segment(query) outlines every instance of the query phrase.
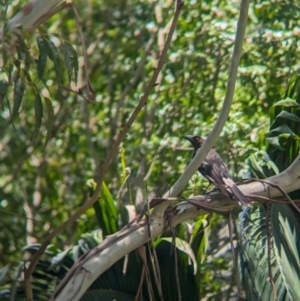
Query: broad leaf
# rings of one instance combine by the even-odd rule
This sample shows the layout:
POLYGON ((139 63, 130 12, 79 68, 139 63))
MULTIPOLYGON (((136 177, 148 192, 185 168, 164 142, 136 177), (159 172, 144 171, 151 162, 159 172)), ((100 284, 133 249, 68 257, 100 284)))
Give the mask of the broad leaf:
MULTIPOLYGON (((272 227, 274 238, 275 255, 279 271, 282 278, 283 284, 286 290, 286 295, 288 295, 291 300, 300 300, 300 235, 299 237, 300 229, 300 215, 298 212, 294 212, 290 207, 282 204, 272 206, 272 215, 271 213, 272 223, 272 227)), ((274 274, 278 274, 276 270, 273 270, 274 274)))

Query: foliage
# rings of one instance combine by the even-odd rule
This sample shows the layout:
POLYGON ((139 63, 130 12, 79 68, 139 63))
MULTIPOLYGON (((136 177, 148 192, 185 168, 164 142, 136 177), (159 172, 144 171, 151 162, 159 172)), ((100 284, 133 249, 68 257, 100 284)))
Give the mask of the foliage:
MULTIPOLYGON (((299 233, 300 229, 300 214, 294 207, 282 204, 273 204, 264 207, 265 211, 261 208, 256 208, 252 212, 242 213, 239 227, 241 244, 243 248, 240 255, 239 272, 243 286, 245 289, 247 300, 298 300, 300 297, 298 288, 300 284, 299 280, 300 247, 299 233), (270 269, 272 274, 273 286, 271 281, 262 281, 270 277, 270 269)), ((299 107, 300 93, 299 84, 300 78, 299 74, 295 74, 290 81, 285 94, 285 98, 275 103, 270 110, 270 134, 268 138, 269 144, 267 149, 269 165, 281 171, 285 170, 294 160, 299 154, 299 128, 300 112, 299 107)), ((262 178, 266 177, 266 172, 271 171, 266 169, 266 164, 262 163, 261 165, 252 158, 250 166, 255 175, 261 175, 262 178)), ((289 194, 292 199, 299 199, 299 190, 289 194)))
POLYGON ((300 230, 299 218, 293 210, 287 206, 282 204, 274 204, 270 211, 270 227, 269 224, 269 219, 266 219, 266 211, 261 207, 254 211, 251 215, 251 219, 245 215, 241 216, 241 237, 243 249, 242 255, 239 263, 241 279, 241 284, 245 291, 247 300, 274 300, 275 297, 269 277, 269 263, 272 271, 274 285, 278 300, 298 300, 300 297, 298 288, 300 284, 298 276, 300 272, 299 267, 300 258, 299 251, 299 240, 297 237, 300 230), (269 251, 268 242, 268 238, 272 233, 272 237, 269 251))
MULTIPOLYGON (((74 1, 80 17, 88 58, 88 76, 97 96, 93 102, 86 102, 79 94, 86 95, 87 87, 81 43, 72 11, 67 9, 61 11, 32 33, 23 30, 7 31, 0 45, 2 57, 0 61, 0 138, 0 229, 0 246, 5 252, 0 258, 0 263, 16 265, 22 258, 22 246, 42 241, 48 232, 58 226, 77 210, 89 198, 90 188, 85 182, 95 177, 116 136, 131 113, 151 76, 160 55, 174 8, 171 2, 131 1, 88 1, 74 1), (80 89, 80 93, 74 93, 69 90, 80 89)), ((162 75, 146 105, 131 129, 105 177, 109 199, 117 201, 118 210, 129 204, 143 204, 150 194, 161 195, 178 177, 192 156, 185 148, 180 136, 187 134, 208 134, 217 118, 225 92, 229 61, 235 34, 239 1, 212 0, 207 2, 189 1, 184 6, 162 75)), ((268 128, 269 110, 280 99, 292 74, 299 68, 298 41, 299 7, 295 1, 260 2, 253 0, 249 13, 249 21, 233 106, 230 117, 216 146, 236 177, 248 175, 244 162, 249 155, 265 154, 265 135, 268 128)), ((53 241, 61 250, 73 244, 85 233, 98 227, 96 209, 90 208, 79 220, 53 241)), ((201 278, 200 293, 205 296, 209 287, 212 301, 216 291, 220 292, 225 281, 214 281, 216 271, 228 262, 218 257, 209 268, 203 264, 197 277, 201 278)), ((2 1, 1 20, 8 20, 26 1, 2 1)), ((199 194, 207 184, 196 174, 183 195, 199 194)), ((202 237, 195 246, 202 246, 201 251, 193 249, 199 263, 205 258, 202 237)), ((118 217, 111 229, 107 228, 107 233, 111 233, 123 224, 118 217)), ((271 162, 269 153, 267 170, 277 169, 271 162)), ((201 229, 203 221, 196 221, 196 228, 201 229)), ((99 199, 99 206, 105 206, 99 199)), ((182 228, 182 240, 185 234, 182 228)))

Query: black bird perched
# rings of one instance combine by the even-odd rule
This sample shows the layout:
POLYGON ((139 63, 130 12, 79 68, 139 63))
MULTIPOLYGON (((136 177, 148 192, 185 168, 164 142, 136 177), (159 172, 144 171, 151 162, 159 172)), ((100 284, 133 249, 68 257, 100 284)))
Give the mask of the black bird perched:
MULTIPOLYGON (((212 148, 207 155, 205 159, 198 169, 199 172, 206 178, 223 192, 227 196, 231 198, 234 196, 239 201, 242 206, 246 206, 251 207, 251 205, 246 197, 240 190, 237 186, 232 179, 228 170, 225 164, 219 154, 212 148)), ((193 145, 194 149, 193 158, 198 150, 199 150, 206 140, 204 138, 197 136, 184 136, 183 138, 187 139, 193 145)))

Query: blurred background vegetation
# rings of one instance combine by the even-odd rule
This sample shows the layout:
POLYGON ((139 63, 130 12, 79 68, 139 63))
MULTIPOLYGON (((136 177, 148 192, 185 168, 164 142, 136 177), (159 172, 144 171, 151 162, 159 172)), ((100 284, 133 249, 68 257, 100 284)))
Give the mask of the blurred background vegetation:
MULTIPOLYGON (((152 75, 164 45, 174 11, 174 3, 170 1, 126 0, 73 1, 79 14, 87 52, 90 83, 95 92, 95 101, 88 102, 77 94, 69 91, 66 87, 86 93, 83 52, 72 9, 62 10, 33 32, 6 33, 1 43, 0 82, 0 249, 0 265, 10 264, 15 267, 23 258, 22 247, 42 241, 48 233, 70 217, 89 197, 92 188, 86 183, 95 177, 114 140, 135 107, 152 75), (11 48, 12 40, 17 40, 15 49, 11 48)), ((185 2, 163 71, 147 103, 130 130, 105 176, 109 197, 114 200, 118 211, 126 205, 136 205, 138 211, 151 195, 162 195, 177 179, 191 159, 191 151, 182 136, 188 134, 208 135, 217 119, 224 98, 229 65, 235 34, 240 1, 203 1, 191 0, 185 2)), ((270 121, 269 111, 272 105, 283 98, 289 81, 299 69, 300 10, 297 1, 251 1, 249 18, 233 104, 230 116, 215 147, 221 154, 236 180, 251 176, 246 160, 255 155, 258 161, 265 155, 270 121)), ((197 255, 201 284, 198 291, 209 300, 226 300, 227 294, 223 287, 230 282, 231 258, 220 251, 223 247, 228 250, 228 240, 224 241, 224 221, 215 215, 207 231, 205 245, 197 255), (229 270, 229 275, 220 273, 229 270), (208 235, 212 231, 218 235, 208 235)), ((61 250, 76 245, 81 236, 98 228, 94 207, 90 208, 81 218, 52 242, 61 250)), ((1 26, 23 7, 26 1, 1 1, 1 26)), ((208 183, 196 174, 184 192, 185 196, 202 193, 208 183)), ((202 216, 195 224, 204 225, 202 216)), ((196 226, 191 220, 187 228, 196 226)))

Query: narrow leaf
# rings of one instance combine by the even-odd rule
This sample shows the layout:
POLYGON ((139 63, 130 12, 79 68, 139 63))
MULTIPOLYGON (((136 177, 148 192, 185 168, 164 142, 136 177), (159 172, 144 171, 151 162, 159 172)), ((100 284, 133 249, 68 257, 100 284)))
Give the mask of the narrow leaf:
POLYGON ((12 114, 12 115, 11 119, 14 120, 17 115, 18 115, 24 93, 25 89, 25 85, 22 79, 20 78, 18 82, 17 81, 14 87, 13 105, 12 114))
POLYGON ((37 66, 38 76, 41 80, 43 77, 44 71, 45 71, 48 54, 48 44, 45 39, 41 36, 38 36, 36 39, 38 44, 39 52, 40 52, 39 57, 37 62, 37 66))
POLYGON ((6 81, 2 80, 0 80, 0 104, 3 108, 3 100, 7 92, 9 85, 10 84, 6 81))
POLYGON ((52 137, 52 133, 54 122, 54 112, 51 100, 49 98, 45 97, 45 101, 47 113, 47 124, 46 122, 47 134, 45 143, 45 147, 46 146, 48 142, 51 138, 52 137))
POLYGON ((266 160, 268 168, 274 171, 274 174, 279 174, 279 170, 275 163, 271 160, 268 160, 267 162, 266 160))
POLYGON ((256 154, 251 154, 247 159, 246 161, 250 168, 251 172, 256 178, 261 178, 259 179, 266 178, 266 175, 263 169, 259 163, 255 155, 256 154))
POLYGON ((37 93, 34 100, 35 118, 35 128, 33 136, 33 140, 36 137, 40 129, 42 121, 43 113, 43 108, 41 98, 39 94, 37 93))
POLYGON ((48 55, 51 61, 53 61, 56 74, 56 80, 58 84, 60 84, 62 80, 62 74, 61 61, 58 50, 57 49, 54 43, 50 40, 46 40, 48 45, 48 55))
POLYGON ((74 68, 75 74, 75 81, 77 81, 78 65, 78 61, 77 54, 75 50, 72 45, 66 42, 63 42, 62 44, 62 48, 65 60, 66 67, 68 72, 69 83, 70 83, 73 70, 74 68))
POLYGON ((104 232, 105 230, 109 231, 109 233, 105 233, 105 235, 115 233, 118 229, 117 225, 118 221, 118 215, 116 207, 112 196, 108 188, 105 183, 106 182, 102 182, 101 193, 102 198, 99 201, 103 215, 102 213, 102 218, 105 219, 106 229, 103 229, 104 232))
POLYGON ((4 285, 6 281, 7 275, 7 274, 9 270, 10 265, 8 265, 10 264, 6 265, 2 268, 0 270, 0 286, 4 285))

